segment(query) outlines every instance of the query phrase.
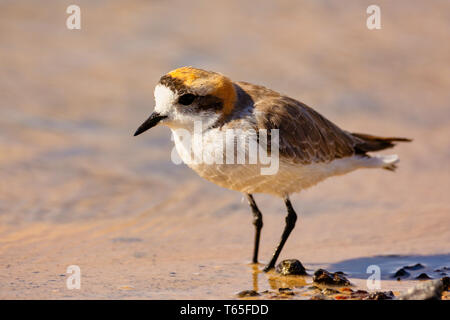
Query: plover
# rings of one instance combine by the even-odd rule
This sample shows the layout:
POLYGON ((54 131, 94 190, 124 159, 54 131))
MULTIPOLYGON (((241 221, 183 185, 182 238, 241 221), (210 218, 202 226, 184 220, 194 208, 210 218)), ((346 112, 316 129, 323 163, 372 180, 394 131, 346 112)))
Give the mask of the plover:
MULTIPOLYGON (((345 174, 360 168, 380 168, 394 171, 398 160, 397 155, 372 155, 368 153, 393 147, 396 142, 407 142, 411 139, 392 137, 382 137, 345 131, 308 106, 296 100, 265 87, 244 82, 234 82, 221 74, 191 67, 183 67, 172 71, 161 77, 154 90, 155 102, 154 112, 150 116, 135 132, 135 137, 158 124, 165 124, 172 130, 176 148, 182 160, 202 177, 220 186, 244 193, 252 210, 255 229, 255 236, 252 262, 257 263, 261 229, 263 225, 262 215, 253 197, 254 192, 274 195, 283 199, 287 210, 286 223, 281 239, 264 271, 272 269, 286 241, 295 225, 297 217, 289 198, 290 194, 306 189, 329 177, 345 174), (211 149, 225 153, 223 141, 224 133, 233 130, 256 144, 261 145, 260 132, 268 133, 264 142, 270 154, 277 151, 279 159, 277 170, 268 175, 261 172, 262 160, 251 163, 237 163, 230 161, 192 161, 192 148, 195 139, 186 139, 183 133, 190 133, 195 135, 196 123, 200 123, 199 131, 203 138, 200 150, 209 154, 211 149), (269 136, 271 131, 276 132, 278 140, 273 142, 269 136)), ((250 152, 248 144, 238 143, 234 140, 234 155, 240 152, 250 152)))

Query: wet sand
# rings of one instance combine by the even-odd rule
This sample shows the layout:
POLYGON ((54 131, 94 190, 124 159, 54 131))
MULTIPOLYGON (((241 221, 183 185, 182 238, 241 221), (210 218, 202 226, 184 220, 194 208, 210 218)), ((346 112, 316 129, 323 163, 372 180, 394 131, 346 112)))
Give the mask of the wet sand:
MULTIPOLYGON (((382 30, 370 31, 365 27, 365 11, 370 2, 352 1, 341 5, 339 1, 261 2, 256 6, 231 0, 221 3, 141 1, 79 1, 82 12, 82 30, 68 31, 65 26, 67 2, 3 1, 0 5, 0 247, 0 299, 229 299, 242 290, 270 291, 286 285, 279 276, 256 272, 250 262, 253 240, 252 214, 241 195, 204 181, 184 165, 177 166, 170 161, 172 145, 168 128, 155 128, 136 139, 131 134, 153 109, 153 87, 163 73, 185 64, 222 72, 234 79, 263 84, 305 102, 346 130, 382 135, 411 137, 414 141, 383 153, 397 153, 402 160, 396 173, 379 170, 361 170, 342 177, 333 178, 291 198, 300 218, 280 257, 300 259, 311 275, 317 268, 345 272, 356 287, 366 290, 367 267, 373 264, 381 266, 383 291, 400 292, 418 283, 412 277, 399 281, 389 277, 403 266, 422 263, 430 276, 439 276, 432 271, 450 264, 450 179, 449 41, 449 3, 436 0, 432 5, 417 1, 382 1, 382 30), (81 290, 66 289, 66 267, 78 264, 82 274, 81 290)), ((285 214, 282 201, 266 195, 255 195, 264 217, 260 251, 260 260, 267 263, 281 234, 285 214)), ((311 276, 290 283, 297 293, 289 299, 310 299, 311 276)))

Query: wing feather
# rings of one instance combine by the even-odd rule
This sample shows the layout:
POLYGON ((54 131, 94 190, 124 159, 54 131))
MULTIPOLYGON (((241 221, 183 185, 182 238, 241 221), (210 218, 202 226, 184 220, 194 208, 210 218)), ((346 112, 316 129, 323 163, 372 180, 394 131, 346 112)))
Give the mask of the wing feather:
POLYGON ((295 163, 308 164, 314 162, 328 162, 336 159, 350 156, 355 154, 354 146, 357 139, 347 132, 341 129, 314 110, 306 105, 294 99, 279 94, 271 90, 261 86, 257 86, 246 83, 238 83, 249 95, 253 102, 257 128, 262 129, 279 129, 279 136, 280 156, 295 163))

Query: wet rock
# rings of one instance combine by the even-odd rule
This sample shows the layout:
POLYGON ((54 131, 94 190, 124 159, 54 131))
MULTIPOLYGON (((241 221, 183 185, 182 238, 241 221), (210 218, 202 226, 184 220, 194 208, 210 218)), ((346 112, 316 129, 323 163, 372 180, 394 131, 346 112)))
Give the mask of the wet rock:
POLYGON ((399 300, 440 300, 444 287, 443 281, 439 280, 429 281, 420 283, 414 287, 410 289, 399 297, 399 300))
POLYGON ((398 270, 397 270, 395 274, 391 277, 394 278, 398 278, 396 279, 402 278, 406 278, 410 276, 410 273, 408 272, 403 268, 402 268, 398 270))
POLYGON ((238 293, 237 294, 238 297, 242 298, 247 297, 251 297, 260 296, 260 294, 254 290, 245 290, 243 291, 242 291, 238 293))
POLYGON ((276 268, 276 272, 280 273, 282 275, 307 275, 307 274, 304 267, 299 260, 295 259, 287 259, 289 260, 284 260, 279 263, 276 268))
POLYGON ((384 292, 380 292, 377 292, 369 294, 367 298, 364 299, 366 300, 391 300, 395 298, 395 296, 392 291, 384 292))
POLYGON ((426 273, 421 273, 420 275, 415 278, 415 279, 420 280, 429 280, 433 278, 429 277, 426 273))
POLYGON ((351 285, 351 284, 347 278, 341 273, 337 272, 333 273, 331 273, 323 269, 318 269, 314 274, 313 281, 316 283, 328 285, 332 285, 347 286, 351 285))
POLYGON ((412 271, 423 269, 425 268, 422 264, 418 263, 412 266, 404 266, 403 269, 410 270, 414 270, 412 271))
POLYGON ((350 297, 353 299, 364 299, 368 297, 369 295, 369 293, 367 291, 363 290, 358 290, 356 291, 351 293, 350 297))
POLYGON ((293 293, 292 289, 288 288, 279 288, 278 290, 280 294, 287 295, 294 295, 294 291, 293 293))

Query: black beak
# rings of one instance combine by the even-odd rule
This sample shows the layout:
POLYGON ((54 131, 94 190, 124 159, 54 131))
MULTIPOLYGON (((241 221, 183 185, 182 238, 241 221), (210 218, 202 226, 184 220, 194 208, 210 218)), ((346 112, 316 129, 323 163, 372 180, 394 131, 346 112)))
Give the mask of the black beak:
POLYGON ((159 113, 155 112, 153 112, 150 116, 137 130, 134 135, 135 136, 136 136, 142 133, 155 126, 162 120, 168 117, 166 116, 160 115, 159 113))

